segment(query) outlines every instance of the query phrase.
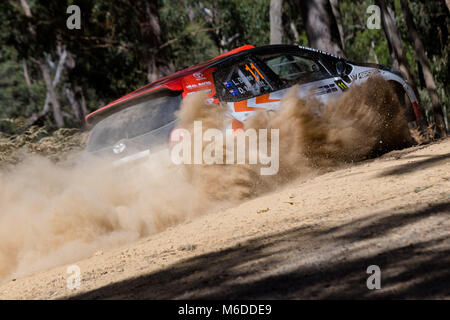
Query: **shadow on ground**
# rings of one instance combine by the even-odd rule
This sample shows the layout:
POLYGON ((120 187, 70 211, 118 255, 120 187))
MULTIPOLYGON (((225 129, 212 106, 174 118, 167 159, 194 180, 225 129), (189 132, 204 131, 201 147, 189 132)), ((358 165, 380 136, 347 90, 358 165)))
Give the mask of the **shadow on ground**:
MULTIPOLYGON (((404 164, 389 169, 381 173, 379 177, 395 176, 407 174, 419 170, 423 170, 435 166, 439 165, 450 160, 450 153, 441 155, 428 157, 425 159, 404 164)), ((407 158, 409 157, 404 157, 407 158)))
POLYGON ((72 299, 251 299, 319 299, 354 298, 358 299, 381 298, 395 299, 412 298, 441 298, 450 296, 450 245, 449 234, 444 231, 433 232, 439 229, 438 225, 450 215, 450 202, 439 202, 416 209, 395 209, 331 229, 319 229, 309 226, 292 229, 282 233, 254 239, 228 249, 198 256, 177 263, 163 270, 113 284, 73 297, 72 299), (423 219, 434 219, 441 218, 441 222, 429 225, 427 241, 419 236, 406 243, 376 248, 376 243, 390 233, 398 232, 399 228, 411 225, 423 219), (367 290, 366 281, 369 276, 366 272, 367 267, 373 264, 380 266, 382 274, 382 290, 367 290), (306 249, 301 243, 306 239, 315 243, 306 249), (348 248, 347 254, 333 253, 334 248, 343 252, 348 248), (319 251, 322 255, 316 260, 319 251))

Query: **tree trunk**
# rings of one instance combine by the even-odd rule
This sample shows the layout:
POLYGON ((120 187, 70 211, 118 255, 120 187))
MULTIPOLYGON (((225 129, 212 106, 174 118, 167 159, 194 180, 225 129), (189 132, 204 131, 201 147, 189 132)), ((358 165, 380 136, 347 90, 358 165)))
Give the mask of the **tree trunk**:
MULTIPOLYGON (((391 7, 387 4, 385 0, 375 0, 375 3, 381 8, 381 18, 384 30, 393 62, 393 67, 399 70, 403 77, 412 88, 418 101, 420 99, 415 80, 411 72, 402 43, 401 37, 396 25, 394 13, 391 7)), ((427 126, 426 119, 422 117, 425 114, 424 109, 421 103, 419 103, 420 115, 415 115, 418 117, 417 122, 420 129, 424 134, 427 126)))
POLYGON ((47 94, 52 105, 54 119, 57 126, 58 127, 60 128, 64 126, 64 121, 62 116, 61 109, 56 93, 54 89, 49 70, 44 59, 40 59, 39 61, 38 59, 38 64, 42 72, 47 91, 47 94))
POLYGON ((425 49, 417 31, 416 25, 414 23, 412 14, 408 6, 408 2, 405 0, 401 0, 402 9, 411 40, 414 46, 416 57, 420 64, 422 70, 426 88, 432 104, 436 124, 436 128, 440 136, 446 136, 446 131, 449 129, 445 127, 444 117, 440 100, 437 93, 437 89, 430 65, 425 53, 425 49))
POLYGON ((23 67, 23 71, 26 83, 29 88, 31 85, 30 77, 29 76, 28 69, 27 65, 26 60, 23 60, 22 63, 23 67))
POLYGON ((331 5, 333 14, 335 18, 336 22, 339 32, 341 43, 341 47, 345 49, 344 32, 342 22, 341 14, 339 4, 339 0, 329 0, 331 5))
POLYGON ((143 9, 143 20, 141 24, 141 32, 143 40, 143 47, 144 51, 143 54, 146 61, 147 69, 147 75, 148 81, 152 82, 157 80, 161 75, 159 70, 157 66, 156 59, 157 49, 161 42, 161 28, 159 22, 158 9, 158 5, 156 1, 144 1, 143 9))
POLYGON ((141 0, 132 2, 131 1, 130 5, 136 18, 139 22, 140 30, 140 35, 142 39, 142 45, 139 49, 139 55, 145 65, 148 81, 152 82, 167 74, 173 72, 174 67, 169 58, 167 48, 160 48, 164 33, 161 28, 159 17, 159 1, 149 0, 141 0))
POLYGON ((83 120, 88 113, 87 106, 83 90, 84 89, 75 82, 74 87, 75 97, 79 103, 81 108, 82 116, 83 120))
MULTIPOLYGON (((49 112, 50 108, 50 104, 52 104, 54 113, 55 111, 55 105, 53 102, 51 91, 48 90, 47 83, 45 77, 44 71, 41 64, 43 63, 46 73, 49 77, 52 85, 52 90, 56 96, 55 90, 60 81, 63 70, 67 56, 67 51, 59 45, 58 46, 59 59, 57 64, 53 63, 48 55, 46 55, 46 59, 34 60, 39 66, 43 74, 45 83, 47 88, 47 92, 45 101, 44 106, 41 111, 37 113, 32 115, 29 122, 29 126, 33 124, 43 116, 49 112), (51 66, 55 64, 55 75, 52 81, 50 75, 50 71, 47 66, 47 64, 51 66)), ((60 113, 60 106, 56 95, 57 109, 56 113, 60 113)), ((59 128, 60 126, 55 118, 59 116, 54 115, 55 122, 59 128)))
MULTIPOLYGON (((66 51, 61 52, 60 50, 57 51, 60 55, 60 60, 58 64, 55 72, 55 76, 52 82, 51 78, 50 73, 45 56, 38 59, 34 60, 40 68, 43 75, 45 86, 46 84, 47 94, 43 109, 38 113, 33 115, 30 120, 29 124, 31 125, 41 117, 47 113, 49 109, 49 103, 52 104, 54 120, 58 128, 64 127, 64 121, 62 115, 61 109, 55 90, 56 85, 59 81, 59 80, 66 55, 66 51)), ((32 18, 32 14, 29 6, 26 0, 20 0, 20 5, 25 14, 28 18, 32 18)), ((32 36, 36 36, 36 30, 30 23, 28 27, 32 36)), ((61 47, 57 48, 61 49, 61 47)))
POLYGON ((270 3, 270 44, 281 44, 282 42, 282 35, 283 31, 282 26, 282 12, 283 0, 271 0, 270 3))
POLYGON ((27 63, 25 59, 23 59, 22 62, 24 76, 27 86, 27 90, 30 97, 31 98, 33 97, 33 93, 31 89, 31 82, 28 70, 27 63))
POLYGON ((400 71, 405 79, 413 88, 416 93, 417 93, 416 83, 412 74, 409 67, 408 61, 407 61, 401 38, 399 32, 395 23, 394 13, 391 7, 383 0, 376 0, 377 5, 381 8, 381 17, 385 34, 388 42, 389 42, 395 61, 400 71))
POLYGON ((297 44, 299 43, 299 34, 295 25, 294 21, 291 21, 290 23, 290 27, 291 31, 294 36, 294 43, 297 44))
POLYGON ((20 5, 22 8, 26 16, 30 18, 32 17, 31 11, 28 4, 26 0, 20 0, 20 5))
POLYGON ((78 123, 82 118, 81 111, 81 108, 78 102, 75 98, 75 95, 72 89, 68 87, 65 88, 65 93, 68 100, 71 105, 73 113, 78 123))
POLYGON ((373 54, 374 58, 376 64, 379 64, 378 56, 377 55, 375 45, 373 39, 371 39, 371 50, 373 54))
POLYGON ((345 57, 344 49, 341 44, 339 31, 329 0, 298 0, 306 30, 309 44, 310 47, 318 49, 340 56, 345 57))

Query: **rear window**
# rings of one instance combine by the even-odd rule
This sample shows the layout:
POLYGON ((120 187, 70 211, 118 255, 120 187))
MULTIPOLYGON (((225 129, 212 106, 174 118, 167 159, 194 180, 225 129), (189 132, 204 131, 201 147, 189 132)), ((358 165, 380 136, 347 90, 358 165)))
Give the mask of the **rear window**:
POLYGON ((148 99, 135 104, 128 107, 111 115, 97 123, 93 129, 88 143, 87 150, 91 152, 112 146, 122 140, 129 140, 143 135, 168 125, 175 122, 176 118, 175 112, 179 109, 181 101, 181 93, 175 96, 148 97, 148 99))

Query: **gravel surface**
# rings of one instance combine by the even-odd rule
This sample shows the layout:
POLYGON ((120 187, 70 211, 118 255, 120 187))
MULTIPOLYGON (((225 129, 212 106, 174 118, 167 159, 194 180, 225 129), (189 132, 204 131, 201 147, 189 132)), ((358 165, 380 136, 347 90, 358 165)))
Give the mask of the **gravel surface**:
POLYGON ((75 263, 81 270, 81 282, 78 290, 67 289, 68 274, 66 265, 8 282, 0 286, 0 299, 141 299, 252 299, 401 298, 449 299, 450 293, 450 139, 427 145, 393 152, 382 157, 330 172, 308 180, 295 181, 282 189, 222 211, 199 217, 128 245, 108 251, 98 251, 92 257, 75 263), (368 290, 366 283, 370 275, 366 272, 369 265, 378 265, 381 271, 381 290, 368 290))

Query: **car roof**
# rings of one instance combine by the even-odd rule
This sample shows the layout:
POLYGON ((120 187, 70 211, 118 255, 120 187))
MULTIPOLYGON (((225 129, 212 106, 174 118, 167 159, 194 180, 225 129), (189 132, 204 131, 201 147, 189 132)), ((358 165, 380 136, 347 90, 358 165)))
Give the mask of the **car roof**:
POLYGON ((245 45, 217 56, 210 60, 178 71, 148 84, 104 106, 89 114, 85 118, 86 123, 93 124, 99 121, 112 113, 127 102, 135 98, 158 92, 162 90, 181 91, 183 90, 182 83, 183 78, 198 71, 213 67, 228 60, 237 58, 243 55, 251 53, 259 54, 273 51, 288 50, 301 50, 307 52, 316 52, 339 58, 328 53, 318 50, 295 45, 271 45, 256 47, 252 45, 245 45))

